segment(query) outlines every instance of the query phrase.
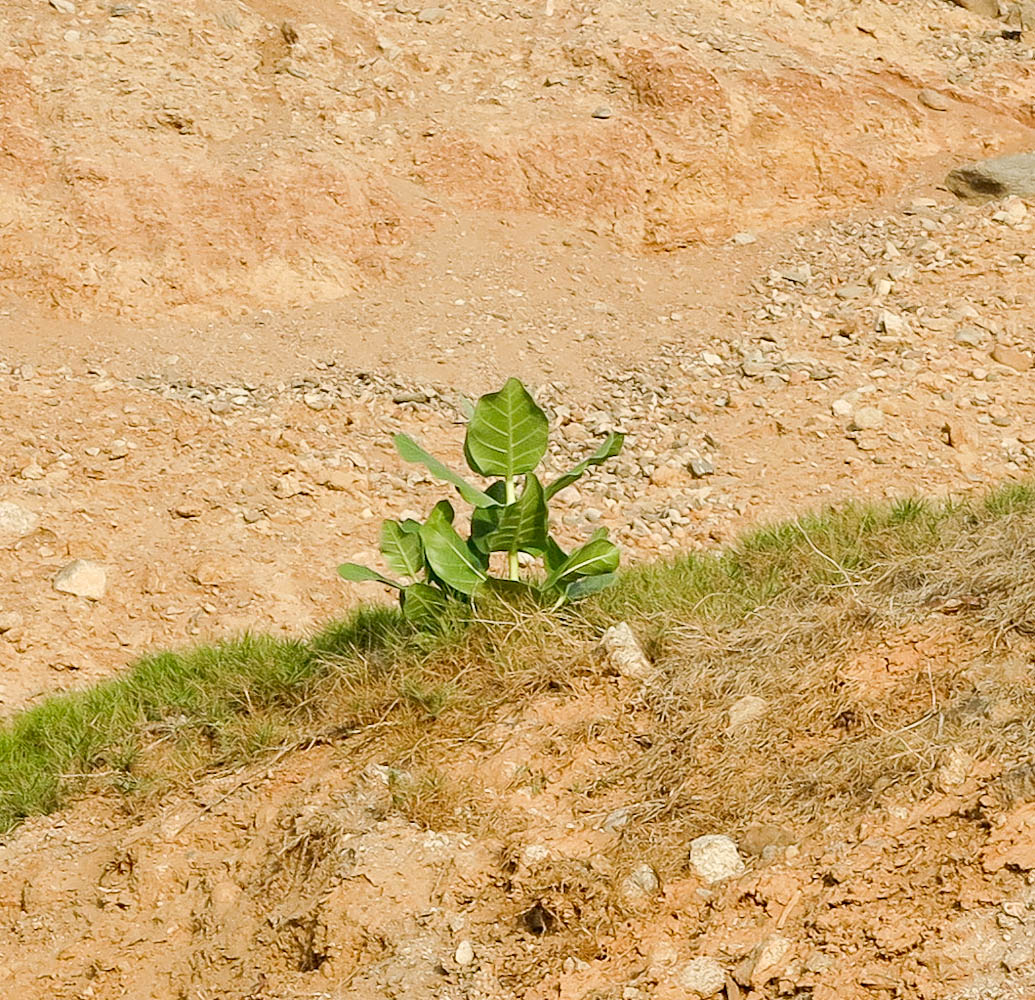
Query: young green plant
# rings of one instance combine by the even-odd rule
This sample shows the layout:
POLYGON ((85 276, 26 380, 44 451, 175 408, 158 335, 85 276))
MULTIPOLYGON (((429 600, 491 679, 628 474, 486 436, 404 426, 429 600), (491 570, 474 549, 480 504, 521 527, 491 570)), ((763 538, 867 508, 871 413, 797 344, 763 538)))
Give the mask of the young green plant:
POLYGON ((453 471, 404 434, 394 436, 395 447, 404 461, 421 464, 439 479, 447 483, 472 507, 468 537, 461 537, 454 524, 455 511, 448 499, 438 502, 423 523, 412 519, 383 521, 379 546, 387 566, 403 580, 399 581, 356 563, 345 563, 337 568, 343 578, 352 582, 376 581, 397 589, 405 618, 422 625, 435 622, 453 600, 470 604, 486 591, 504 595, 525 595, 557 605, 599 591, 614 582, 620 554, 602 527, 573 552, 566 553, 550 534, 549 501, 583 475, 621 452, 624 435, 612 432, 594 453, 545 486, 535 473, 547 451, 549 428, 546 415, 519 380, 511 377, 499 391, 482 396, 473 408, 464 441, 464 454, 471 471, 491 481, 482 489, 453 471), (520 555, 541 561, 542 572, 522 580, 520 555), (503 578, 490 575, 491 554, 505 553, 506 574, 503 578))

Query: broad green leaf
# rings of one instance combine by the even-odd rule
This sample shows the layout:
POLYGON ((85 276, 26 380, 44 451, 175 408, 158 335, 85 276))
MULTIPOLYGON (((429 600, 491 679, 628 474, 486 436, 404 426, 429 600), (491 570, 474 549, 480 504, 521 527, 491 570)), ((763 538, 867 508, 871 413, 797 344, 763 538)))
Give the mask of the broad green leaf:
POLYGON ((393 439, 397 451, 404 461, 423 465, 436 477, 454 485, 465 500, 476 507, 490 506, 496 503, 489 495, 473 486, 438 460, 405 434, 396 434, 393 439))
POLYGON ((612 432, 593 455, 582 461, 569 471, 548 485, 545 490, 545 496, 548 501, 559 492, 576 482, 590 467, 597 466, 620 453, 624 443, 624 434, 612 432))
POLYGON ((501 510, 495 530, 484 537, 482 543, 486 551, 515 553, 521 550, 536 556, 546 549, 548 538, 548 513, 541 484, 534 474, 528 473, 522 494, 516 501, 501 510))
POLYGON ((415 583, 403 589, 400 598, 404 617, 415 625, 426 627, 436 623, 448 606, 448 599, 441 591, 425 583, 415 583))
POLYGON ((567 599, 573 601, 578 600, 603 590, 612 585, 617 579, 617 573, 609 572, 581 578, 568 585, 565 590, 567 599))
POLYGON ((408 534, 419 535, 419 531, 421 526, 420 522, 412 518, 408 518, 398 522, 402 530, 408 534))
POLYGON ((485 544, 485 538, 497 529, 504 508, 506 496, 506 485, 504 480, 496 480, 485 491, 498 502, 499 506, 476 508, 471 513, 470 541, 481 552, 486 554, 490 551, 485 544))
POLYGON ((547 545, 544 552, 544 561, 549 572, 553 572, 567 560, 568 556, 553 538, 549 537, 547 541, 547 545))
POLYGON ((610 541, 602 536, 590 541, 575 551, 558 567, 552 571, 544 584, 544 589, 549 589, 575 580, 581 577, 598 575, 612 572, 617 569, 620 557, 618 548, 610 541))
POLYGON ((385 520, 382 524, 380 536, 380 550, 388 566, 397 573, 405 577, 416 578, 422 573, 424 566, 423 548, 419 533, 419 523, 416 534, 408 531, 404 525, 394 520, 385 520))
POLYGON ((373 570, 361 565, 353 563, 344 563, 338 567, 337 572, 344 579, 351 582, 378 582, 397 589, 403 589, 399 583, 387 578, 373 570))
POLYGON ((530 472, 536 468, 546 451, 548 443, 548 419, 519 380, 511 377, 500 391, 482 396, 477 404, 466 435, 464 449, 468 463, 473 470, 481 475, 509 477, 530 472))
POLYGON ((421 529, 421 535, 428 564, 437 576, 448 585, 463 594, 470 595, 476 586, 487 578, 485 567, 487 560, 461 538, 437 506, 421 529))

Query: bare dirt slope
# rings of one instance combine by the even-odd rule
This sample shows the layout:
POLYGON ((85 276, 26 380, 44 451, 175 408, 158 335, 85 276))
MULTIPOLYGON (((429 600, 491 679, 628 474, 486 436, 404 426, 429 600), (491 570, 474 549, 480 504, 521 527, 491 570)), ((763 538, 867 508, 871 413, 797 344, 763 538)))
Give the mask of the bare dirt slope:
MULTIPOLYGON (((459 401, 517 373, 532 386, 559 426, 558 466, 611 427, 630 435, 622 462, 571 495, 557 515, 573 537, 606 523, 634 559, 717 543, 749 523, 844 498, 961 491, 1029 471, 1035 452, 1031 365, 1035 207, 1021 203, 961 205, 940 183, 957 163, 1035 146, 1035 37, 1016 26, 932 2, 489 4, 230 2, 0 3, 0 503, 9 505, 0 539, 0 711, 8 713, 54 691, 109 676, 145 650, 251 628, 300 632, 379 592, 336 582, 337 559, 371 560, 381 517, 427 507, 440 494, 388 451, 389 433, 403 427, 457 458, 459 401), (75 558, 105 566, 105 594, 95 601, 55 591, 54 576, 75 558)), ((716 935, 728 943, 731 969, 772 936, 796 941, 770 979, 745 966, 725 992, 814 996, 1031 996, 1029 805, 990 812, 980 774, 970 774, 912 814, 887 806, 747 872, 714 907, 687 872, 668 872, 650 919, 595 904, 627 874, 606 869, 611 834, 570 817, 562 793, 514 844, 409 826, 376 771, 321 746, 133 817, 88 804, 19 832, 3 847, 0 940, 11 997, 616 996, 687 996, 680 969, 716 935), (538 902, 562 912, 569 896, 588 908, 554 948, 543 986, 538 902), (572 841, 545 855, 520 853, 570 822, 572 841), (457 959, 464 939, 478 943, 472 962, 457 959)), ((556 705, 534 705, 494 736, 520 756, 556 735, 556 705)), ((567 725, 608 709, 615 693, 573 700, 567 725)))
POLYGON ((564 425, 562 458, 613 424, 630 432, 627 462, 571 499, 570 530, 610 523, 635 557, 723 539, 739 523, 846 496, 967 487, 1025 469, 1035 428, 1027 375, 988 358, 995 343, 1027 349, 1032 295, 1031 217, 1022 206, 964 207, 937 186, 951 164, 1033 143, 1032 38, 947 4, 591 6, 217 5, 187 3, 2 5, 0 332, 1 499, 39 517, 35 531, 6 535, 0 550, 0 704, 10 710, 38 694, 111 672, 145 648, 255 626, 303 630, 355 598, 332 579, 335 558, 367 556, 382 514, 426 505, 425 489, 383 446, 400 425, 455 449, 458 393, 481 393, 510 373, 525 377, 564 425), (109 590, 99 603, 54 593, 53 576, 77 557, 106 564, 109 590), (689 458, 703 457, 716 472, 694 480, 689 458))

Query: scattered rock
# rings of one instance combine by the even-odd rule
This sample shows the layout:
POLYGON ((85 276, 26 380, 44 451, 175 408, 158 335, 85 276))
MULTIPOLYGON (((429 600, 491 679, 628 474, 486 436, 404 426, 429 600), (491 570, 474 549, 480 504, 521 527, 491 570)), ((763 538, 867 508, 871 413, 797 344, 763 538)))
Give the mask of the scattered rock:
POLYGON ((463 967, 470 965, 474 961, 475 955, 473 945, 470 940, 465 939, 458 944, 454 956, 454 960, 457 965, 463 967))
POLYGON ((698 997, 711 997, 721 992, 726 985, 726 972, 720 963, 712 956, 699 956, 675 970, 673 978, 674 984, 698 997))
POLYGON ((951 747, 944 754, 940 765, 935 773, 934 780, 935 786, 945 793, 951 793, 964 784, 974 770, 975 762, 971 756, 958 747, 951 747))
POLYGON ((200 517, 205 509, 197 501, 187 500, 176 506, 171 510, 174 516, 185 519, 192 519, 200 517))
POLYGON ((700 479, 714 474, 715 470, 714 464, 709 460, 699 456, 692 457, 687 466, 691 474, 694 479, 700 479))
POLYGON ((788 958, 792 945, 791 941, 780 935, 771 935, 760 942, 735 970, 734 977, 740 983, 756 988, 764 985, 779 974, 788 958))
POLYGON ((768 707, 768 701, 758 696, 748 695, 737 700, 728 710, 728 722, 725 732, 730 735, 764 715, 768 707))
POLYGON ((1032 367, 1032 359, 1030 355, 1015 348, 997 343, 993 348, 990 355, 993 360, 1000 364, 1022 372, 1027 371, 1032 367))
POLYGON ((710 885, 740 875, 746 870, 735 842, 725 835, 704 835, 692 841, 690 849, 690 863, 699 876, 710 885))
POLYGON ((59 592, 98 601, 104 597, 107 584, 107 569, 102 565, 90 560, 75 560, 63 567, 54 580, 53 587, 59 592))
POLYGON ((50 6, 61 14, 72 15, 76 13, 76 5, 69 0, 49 0, 50 6))
POLYGON ((735 245, 742 246, 750 245, 757 242, 757 237, 755 233, 748 231, 735 232, 729 241, 735 245))
POLYGON ((304 492, 303 486, 299 480, 293 476, 285 475, 278 478, 272 487, 272 491, 275 497, 279 499, 288 499, 301 494, 304 492))
POLYGON ((392 399, 393 402, 400 405, 409 403, 418 404, 424 404, 428 402, 430 398, 427 393, 418 390, 416 391, 401 391, 393 394, 392 399))
POLYGON ((315 478, 316 483, 332 491, 343 492, 354 490, 357 486, 358 481, 355 474, 344 469, 334 468, 322 471, 315 478))
POLYGON ((601 105, 594 109, 591 116, 596 119, 606 120, 612 117, 613 113, 612 109, 606 105, 601 105))
POLYGON ((977 15, 993 19, 998 18, 999 14, 999 0, 953 0, 957 5, 977 15))
POLYGON ((1035 199, 1035 151, 999 157, 957 168, 950 172, 946 179, 946 186, 960 198, 967 201, 982 202, 1014 195, 1021 198, 1035 199))
POLYGON ((929 89, 922 89, 918 94, 918 99, 919 103, 932 110, 941 112, 948 111, 950 105, 948 99, 937 91, 929 89))
POLYGON ((974 348, 981 348, 988 340, 990 335, 985 331, 979 328, 967 326, 969 327, 961 327, 954 335, 954 339, 957 343, 974 348))
POLYGON ((23 624, 24 620, 22 615, 15 611, 7 611, 5 612, 0 612, 0 635, 10 633, 20 628, 23 624))
POLYGON ((0 546, 8 545, 35 531, 39 523, 39 517, 33 512, 15 503, 7 501, 0 501, 0 546))
POLYGON ((45 471, 36 461, 32 461, 21 470, 19 474, 22 479, 30 481, 39 481, 45 477, 45 471))
POLYGON ((427 24, 434 24, 443 21, 448 15, 448 9, 440 7, 432 7, 421 10, 416 16, 417 22, 427 24))
POLYGON ((643 679, 652 672, 652 666, 643 651, 631 627, 625 621, 607 629, 602 636, 601 646, 610 664, 620 675, 635 679, 643 679))
POLYGON ((641 863, 635 867, 629 875, 621 881, 620 894, 622 900, 626 905, 635 907, 648 902, 650 898, 657 894, 660 888, 660 881, 656 872, 652 866, 646 863, 641 863))
POLYGON ((854 411, 851 424, 849 429, 855 431, 861 431, 876 430, 883 426, 884 420, 884 414, 879 408, 872 406, 863 406, 854 411))

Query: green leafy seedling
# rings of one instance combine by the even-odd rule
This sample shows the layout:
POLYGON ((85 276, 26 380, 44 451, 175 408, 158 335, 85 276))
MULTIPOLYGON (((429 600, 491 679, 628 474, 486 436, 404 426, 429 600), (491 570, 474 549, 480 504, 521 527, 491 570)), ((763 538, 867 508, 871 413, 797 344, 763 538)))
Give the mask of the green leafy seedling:
POLYGON ((518 378, 509 378, 501 390, 480 397, 470 414, 463 451, 471 472, 490 481, 484 488, 473 484, 434 457, 404 433, 394 436, 395 448, 405 461, 423 465, 432 475, 450 485, 472 508, 468 538, 456 530, 454 508, 448 500, 438 502, 423 523, 412 519, 383 521, 379 547, 387 567, 402 579, 396 580, 359 564, 345 563, 338 567, 339 576, 354 582, 379 582, 398 590, 404 617, 421 627, 435 625, 453 601, 472 604, 481 592, 503 597, 525 595, 555 606, 596 593, 614 582, 620 553, 602 528, 573 552, 566 554, 550 533, 549 501, 593 468, 620 454, 625 436, 612 432, 594 453, 557 479, 545 484, 535 473, 548 449, 548 418, 518 378), (492 553, 505 553, 506 577, 499 578, 489 573, 492 553), (541 570, 521 579, 521 554, 541 563, 541 570))

